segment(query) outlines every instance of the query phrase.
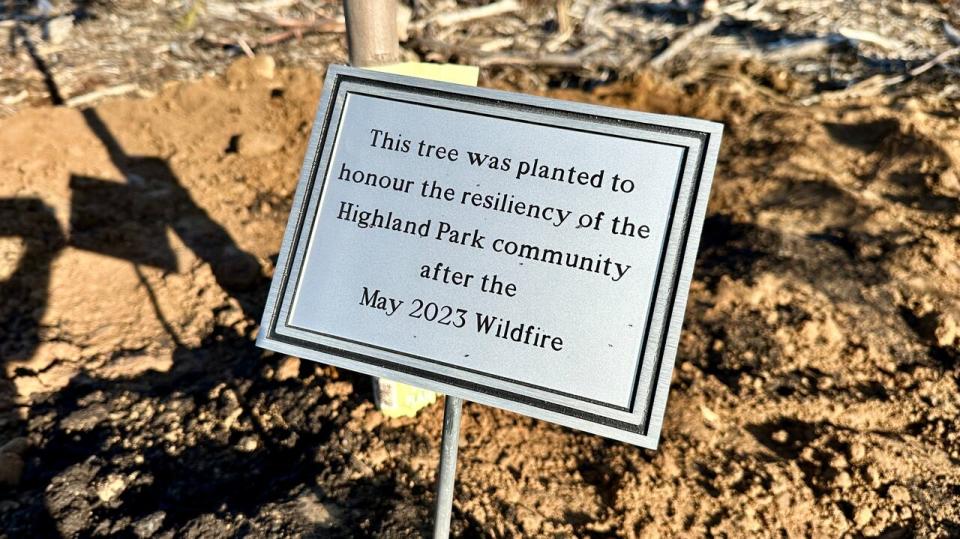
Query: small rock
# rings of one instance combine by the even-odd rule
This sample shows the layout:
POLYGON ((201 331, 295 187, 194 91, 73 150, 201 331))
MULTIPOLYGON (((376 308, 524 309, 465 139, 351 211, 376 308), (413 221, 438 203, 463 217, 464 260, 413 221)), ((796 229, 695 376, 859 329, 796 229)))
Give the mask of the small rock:
POLYGON ((940 177, 940 185, 948 191, 956 194, 960 192, 960 174, 952 170, 946 170, 940 177))
POLYGON ((834 469, 845 469, 849 467, 849 464, 845 456, 840 454, 836 454, 830 461, 830 467, 834 469))
MULTIPOLYGON (((842 509, 835 503, 831 503, 826 506, 826 518, 823 523, 826 524, 842 533, 850 529, 850 521, 842 509)), ((786 508, 790 507, 794 502, 794 498, 788 498, 790 502, 781 506, 781 507, 786 508)))
POLYGON ((960 324, 950 315, 942 315, 939 320, 939 324, 935 332, 937 343, 942 347, 949 347, 953 345, 954 341, 960 338, 960 324))
POLYGON ((389 459, 389 453, 384 446, 371 451, 368 455, 366 459, 367 464, 373 467, 376 467, 380 465, 384 462, 389 459))
POLYGON ((856 512, 854 516, 854 521, 857 525, 862 527, 867 525, 871 521, 873 517, 873 512, 871 508, 867 507, 860 507, 856 512))
POLYGON ((119 496, 126 489, 126 483, 123 477, 117 474, 110 474, 99 486, 96 491, 98 497, 102 502, 107 502, 119 496))
POLYGON ((247 452, 252 452, 257 449, 259 444, 257 438, 253 436, 247 436, 240 440, 237 446, 240 451, 247 452))
POLYGON ((663 452, 660 459, 661 461, 659 468, 664 473, 666 477, 675 478, 680 476, 682 472, 676 461, 672 456, 665 452, 663 452))
POLYGON ((780 444, 786 444, 789 440, 789 435, 787 431, 782 429, 775 432, 771 435, 772 440, 780 444))
POLYGON ((68 432, 75 431, 89 431, 95 427, 108 416, 108 408, 102 404, 96 404, 73 412, 61 421, 60 425, 62 429, 68 432))
POLYGON ((857 462, 861 460, 865 457, 866 453, 866 447, 861 443, 857 442, 852 444, 850 448, 850 456, 853 461, 857 462))
POLYGON ((24 463, 20 455, 14 453, 6 452, 0 454, 0 484, 11 486, 17 486, 20 482, 23 473, 24 463))
POLYGON ((899 485, 893 485, 889 487, 888 493, 890 497, 894 502, 901 503, 909 503, 911 500, 911 496, 907 488, 903 486, 899 485))
POLYGON ((700 405, 700 410, 703 417, 707 422, 712 424, 716 424, 720 423, 720 416, 710 408, 704 405, 700 405))
POLYGON ((364 431, 368 432, 372 431, 382 424, 384 418, 383 414, 378 411, 374 410, 367 414, 363 421, 362 427, 364 431))
MULTIPOLYGON (((233 298, 228 298, 228 308, 221 310, 217 313, 217 324, 228 327, 234 327, 245 323, 246 318, 243 312, 243 307, 233 298)), ((240 252, 238 248, 235 252, 240 252)), ((256 266, 260 266, 258 262, 256 266)))
POLYGON ((243 409, 239 407, 235 407, 224 419, 223 422, 223 426, 225 430, 230 430, 236 423, 239 418, 243 413, 243 409))
POLYGON ((353 386, 351 382, 347 381, 328 382, 324 387, 324 392, 329 398, 340 397, 345 397, 349 395, 353 392, 353 386))
POLYGON ((275 370, 271 366, 267 365, 261 369, 261 376, 265 379, 270 380, 274 378, 275 374, 275 370))
POLYGON ((154 536, 161 528, 166 515, 164 511, 157 511, 137 522, 134 526, 134 532, 137 537, 145 538, 154 536))
POLYGON ((276 64, 274 58, 268 55, 258 55, 253 58, 251 69, 254 73, 262 78, 271 79, 274 77, 276 64))
POLYGON ((236 149, 238 154, 248 157, 254 157, 272 154, 280 150, 283 146, 285 142, 285 138, 281 134, 263 131, 251 131, 240 136, 236 142, 236 149))
POLYGON ((66 15, 53 18, 48 21, 46 28, 48 41, 53 44, 58 44, 62 43, 68 38, 72 31, 74 23, 74 17, 70 15, 66 15))
POLYGON ((237 60, 230 65, 227 70, 226 75, 228 82, 236 87, 241 87, 247 84, 252 83, 259 79, 272 79, 275 74, 275 61, 272 57, 265 55, 258 55, 253 57, 244 57, 237 60))
POLYGON ((840 472, 834 480, 835 487, 845 490, 851 487, 853 483, 850 475, 846 472, 840 472))
POLYGON ((282 359, 279 363, 274 375, 274 378, 278 381, 283 381, 299 377, 300 361, 298 358, 288 356, 282 359))
POLYGON ((297 500, 297 508, 302 517, 309 523, 326 527, 336 524, 341 518, 341 510, 334 505, 320 502, 315 494, 311 493, 307 493, 300 496, 297 500))
POLYGON ((520 518, 520 523, 522 528, 527 536, 532 536, 539 533, 543 524, 543 517, 531 512, 526 512, 526 514, 520 518))
POLYGON ((865 476, 871 488, 875 489, 879 488, 882 483, 882 479, 879 471, 875 465, 871 465, 866 468, 865 476))
POLYGON ((210 390, 207 395, 209 400, 214 400, 220 397, 226 387, 226 383, 219 383, 210 390))

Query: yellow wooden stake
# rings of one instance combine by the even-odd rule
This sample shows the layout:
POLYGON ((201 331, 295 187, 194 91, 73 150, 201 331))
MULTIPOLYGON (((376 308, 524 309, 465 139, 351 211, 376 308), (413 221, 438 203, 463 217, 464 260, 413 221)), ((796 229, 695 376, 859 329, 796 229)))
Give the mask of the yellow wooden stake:
MULTIPOLYGON (((436 402, 437 396, 436 392, 381 378, 375 380, 375 393, 377 405, 383 414, 388 417, 414 417, 420 409, 436 402)), ((471 86, 477 86, 479 75, 479 68, 474 66, 466 66, 450 64, 437 64, 413 62, 401 63, 381 66, 365 67, 369 69, 384 72, 471 86)))

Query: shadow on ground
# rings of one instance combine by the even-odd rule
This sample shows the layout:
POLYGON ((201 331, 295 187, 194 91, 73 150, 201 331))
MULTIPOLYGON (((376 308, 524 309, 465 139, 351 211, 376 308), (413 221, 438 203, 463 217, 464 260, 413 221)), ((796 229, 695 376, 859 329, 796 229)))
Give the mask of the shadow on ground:
MULTIPOLYGON (((241 250, 226 231, 196 204, 164 159, 127 155, 95 112, 87 109, 83 116, 125 178, 125 183, 72 175, 69 246, 123 259, 133 265, 175 347, 169 372, 151 371, 125 379, 103 380, 89 373, 78 374, 61 390, 34 399, 27 421, 15 420, 15 389, 10 381, 3 381, 2 406, 11 418, 4 425, 4 440, 26 435, 33 446, 22 454, 26 467, 13 504, 0 508, 1 527, 12 536, 168 535, 185 536, 303 535, 332 536, 379 535, 385 526, 420 533, 419 523, 427 523, 427 483, 412 470, 396 469, 387 474, 374 474, 370 465, 349 455, 370 443, 366 433, 345 428, 353 409, 362 412, 371 406, 364 392, 331 391, 326 386, 348 387, 370 381, 310 364, 283 378, 274 375, 280 358, 254 347, 255 324, 217 324, 198 346, 183 345, 163 318, 142 266, 177 272, 177 257, 165 233, 170 229, 211 269, 218 283, 238 304, 247 322, 259 320, 269 283, 255 257, 241 250)), ((3 330, 2 357, 30 358, 41 341, 40 322, 46 307, 51 263, 67 242, 51 210, 35 199, 0 199, 0 236, 18 237, 25 247, 15 272, 0 283, 0 320, 3 330)))

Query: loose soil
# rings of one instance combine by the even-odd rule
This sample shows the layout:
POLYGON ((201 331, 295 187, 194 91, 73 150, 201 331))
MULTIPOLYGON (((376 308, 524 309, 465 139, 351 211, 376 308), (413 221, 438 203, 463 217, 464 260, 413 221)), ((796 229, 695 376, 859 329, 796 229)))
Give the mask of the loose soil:
MULTIPOLYGON (((112 100, 86 112, 62 107, 27 109, 0 122, 0 355, 6 375, 0 398, 0 529, 9 537, 421 536, 428 533, 442 412, 439 402, 414 419, 386 420, 372 405, 368 378, 259 350, 253 342, 321 85, 320 73, 279 69, 263 57, 234 63, 225 77, 167 86, 151 100, 112 100)), ((481 405, 466 406, 453 528, 461 536, 794 537, 944 537, 960 535, 960 131, 953 103, 911 101, 895 109, 876 99, 808 109, 782 104, 722 73, 686 86, 645 78, 601 88, 591 94, 558 90, 549 95, 637 109, 694 115, 724 122, 727 128, 698 260, 660 449, 644 450, 481 405)))

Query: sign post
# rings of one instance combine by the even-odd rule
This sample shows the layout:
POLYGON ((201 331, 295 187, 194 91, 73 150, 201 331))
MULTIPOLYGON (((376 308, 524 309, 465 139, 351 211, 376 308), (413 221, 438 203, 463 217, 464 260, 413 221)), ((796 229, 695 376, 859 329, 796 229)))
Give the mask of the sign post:
POLYGON ((434 519, 434 538, 445 538, 449 536, 454 491, 458 449, 462 419, 462 410, 463 402, 460 398, 448 395, 445 399, 439 470, 438 470, 434 519))
POLYGON ((439 538, 448 534, 463 398, 649 448, 657 447, 675 355, 723 126, 701 120, 634 112, 336 66, 330 66, 264 313, 258 344, 272 350, 430 389, 447 395, 434 529, 439 538))

